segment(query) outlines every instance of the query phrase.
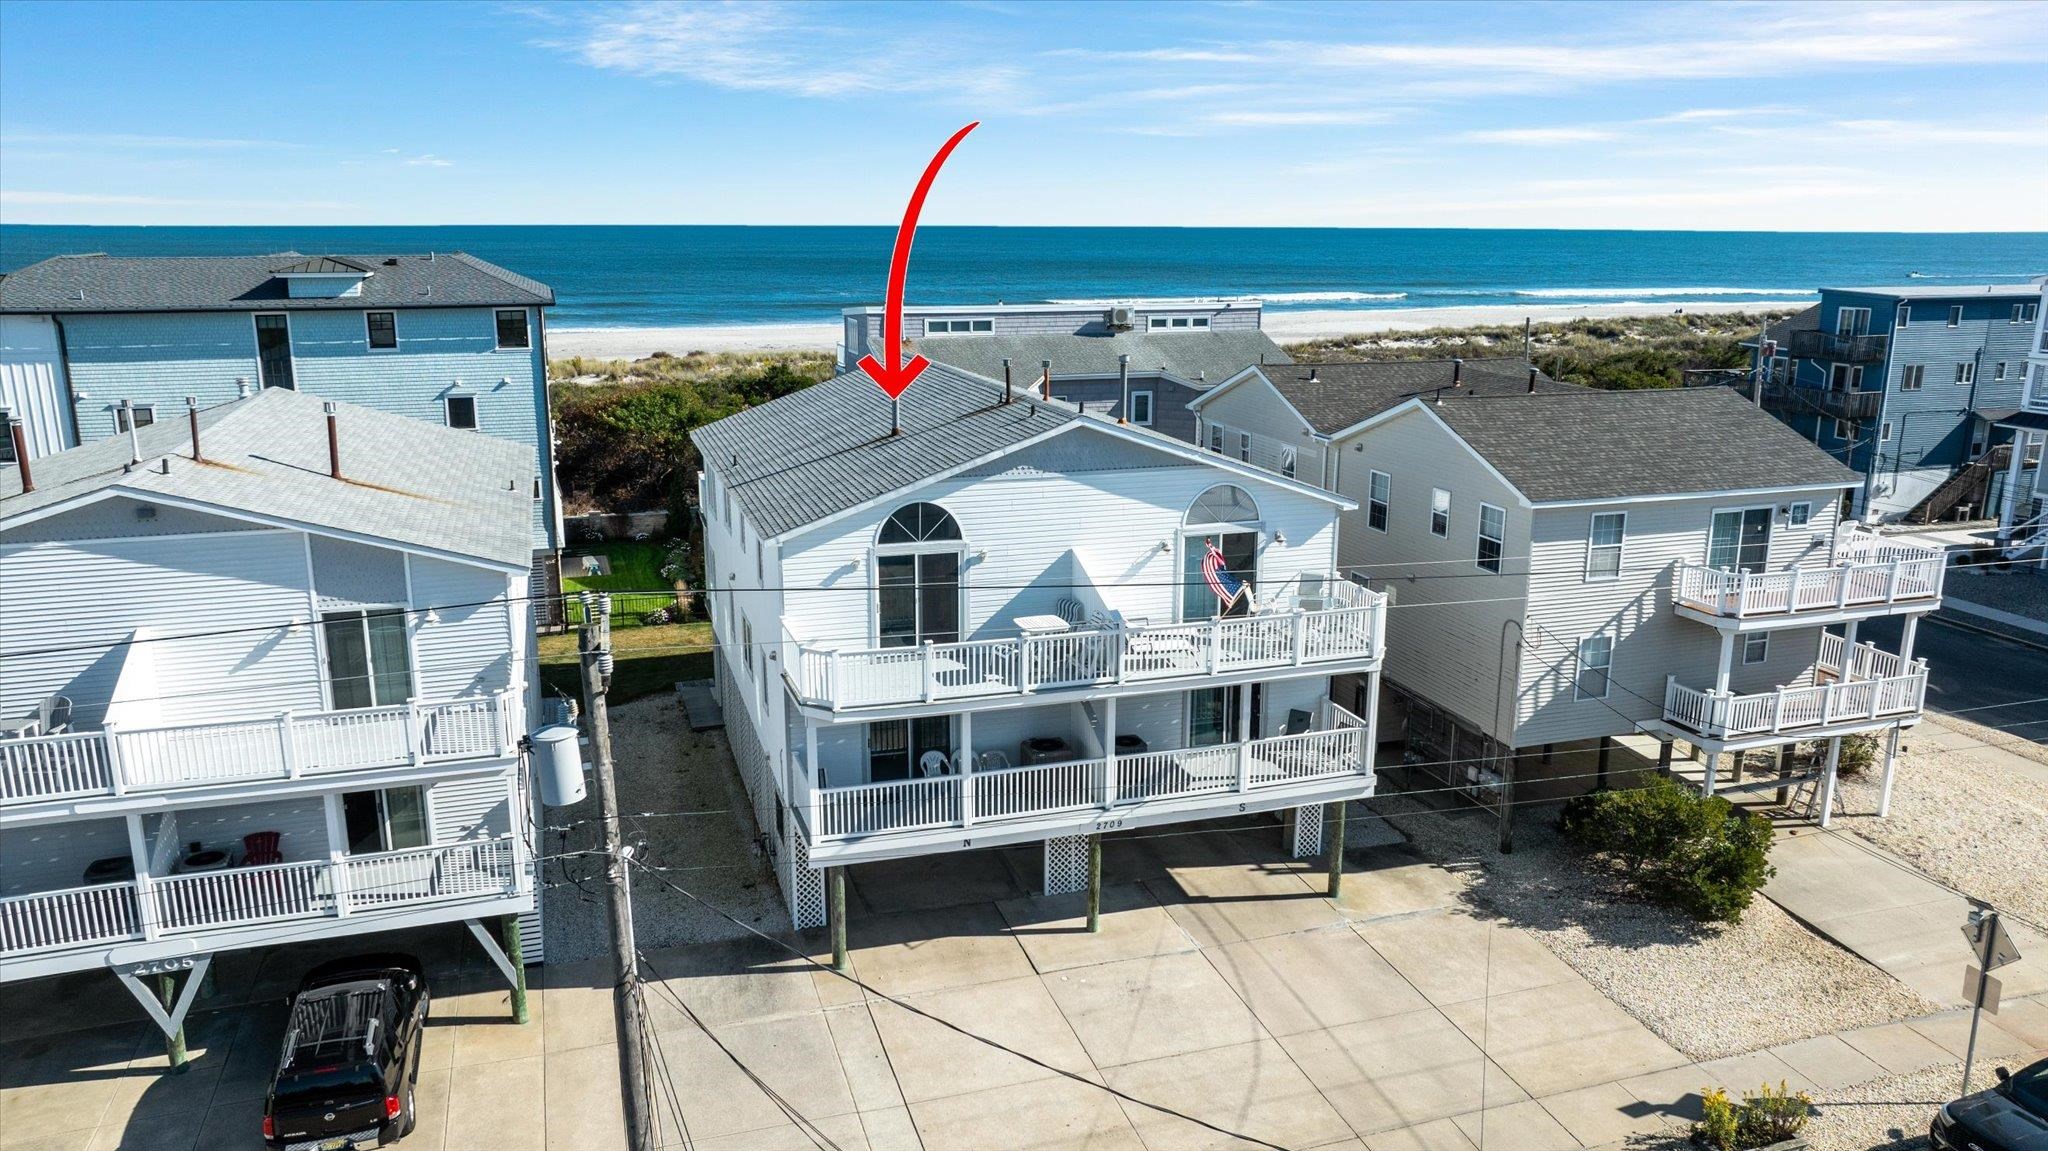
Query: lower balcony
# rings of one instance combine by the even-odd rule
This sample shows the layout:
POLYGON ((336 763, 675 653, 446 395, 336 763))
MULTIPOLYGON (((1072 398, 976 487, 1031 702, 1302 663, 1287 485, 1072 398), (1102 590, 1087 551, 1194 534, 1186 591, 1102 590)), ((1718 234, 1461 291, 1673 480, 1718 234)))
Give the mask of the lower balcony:
POLYGON ((255 719, 171 725, 111 725, 106 729, 0 739, 0 807, 316 777, 427 764, 506 757, 515 754, 526 723, 520 692, 510 690, 487 696, 328 712, 285 712, 255 719))
MULTIPOLYGON (((17 961, 38 955, 136 941, 192 939, 203 944, 206 936, 248 928, 317 920, 360 921, 449 903, 464 904, 521 896, 530 889, 513 836, 302 862, 222 868, 0 897, 0 958, 17 961)), ((41 972, 10 962, 9 979, 41 972)))
POLYGON ((1816 683, 1760 693, 1737 694, 1692 688, 1668 676, 1663 712, 1665 725, 1681 734, 1696 735, 1707 741, 1731 744, 1747 741, 1755 745, 1822 737, 1916 719, 1922 710, 1927 681, 1925 659, 1908 661, 1864 643, 1847 652, 1840 636, 1824 635, 1816 683))

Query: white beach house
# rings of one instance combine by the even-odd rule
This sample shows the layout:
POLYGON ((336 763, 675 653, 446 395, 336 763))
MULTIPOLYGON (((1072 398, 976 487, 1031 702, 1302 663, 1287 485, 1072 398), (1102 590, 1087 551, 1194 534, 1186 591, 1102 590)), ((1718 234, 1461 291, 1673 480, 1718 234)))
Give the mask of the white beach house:
POLYGON ((528 959, 540 954, 529 846, 532 824, 521 742, 532 727, 535 684, 527 593, 535 462, 532 447, 276 389, 20 463, 0 480, 0 981, 109 968, 149 1003, 135 976, 184 969, 201 975, 214 952, 431 924, 522 917, 528 959))
POLYGON ((1187 444, 935 364, 893 405, 863 375, 844 375, 697 430, 707 564, 727 728, 798 926, 824 923, 822 869, 869 861, 1042 841, 1047 891, 1075 891, 1085 883, 1084 843, 1090 833, 1243 813, 1291 811, 1297 853, 1321 851, 1322 806, 1372 792, 1371 719, 1328 698, 1333 673, 1376 680, 1385 644, 1383 597, 1336 576, 1337 517, 1348 499, 1201 452, 1187 444), (1214 588, 1249 590, 1226 605, 1214 588))

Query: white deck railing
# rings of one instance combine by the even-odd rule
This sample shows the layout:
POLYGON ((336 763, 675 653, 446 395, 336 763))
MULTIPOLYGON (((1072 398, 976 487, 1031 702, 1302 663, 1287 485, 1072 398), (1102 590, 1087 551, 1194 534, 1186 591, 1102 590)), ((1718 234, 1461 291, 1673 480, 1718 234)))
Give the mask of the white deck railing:
POLYGON ((1675 676, 1668 677, 1664 713, 1666 721, 1707 737, 1729 739, 1768 734, 1796 735, 1807 738, 1827 733, 1825 729, 1917 714, 1922 708, 1926 686, 1926 661, 1917 659, 1898 674, 1779 689, 1772 692, 1739 695, 1696 689, 1679 683, 1675 676))
POLYGON ((1340 708, 1334 708, 1337 726, 1330 729, 1214 746, 1052 763, 804 792, 814 843, 884 833, 972 827, 1005 820, 1094 810, 1106 812, 1141 801, 1238 792, 1357 774, 1365 770, 1364 723, 1340 708))
POLYGON ((1860 534, 1838 552, 1831 567, 1794 567, 1776 572, 1729 571, 1686 560, 1679 565, 1675 586, 1676 603, 1696 610, 1730 618, 1840 611, 1883 604, 1920 603, 1940 598, 1947 561, 1943 551, 1914 544, 1885 541, 1860 534))
POLYGON ((953 700, 1111 684, 1149 682, 1230 672, 1377 658, 1384 649, 1385 595, 1346 584, 1325 601, 1335 605, 1311 610, 1287 610, 1193 622, 1068 631, 1060 633, 915 646, 846 649, 807 645, 796 641, 788 680, 802 702, 838 709, 953 700))
POLYGON ((172 936, 266 923, 351 916, 442 901, 496 898, 519 893, 524 883, 512 836, 342 858, 154 877, 128 882, 0 898, 0 955, 12 956, 106 942, 172 936))
POLYGON ((519 692, 508 690, 490 695, 442 702, 320 712, 287 712, 251 720, 128 727, 0 741, 0 805, 370 770, 409 764, 507 756, 515 751, 524 721, 519 692))

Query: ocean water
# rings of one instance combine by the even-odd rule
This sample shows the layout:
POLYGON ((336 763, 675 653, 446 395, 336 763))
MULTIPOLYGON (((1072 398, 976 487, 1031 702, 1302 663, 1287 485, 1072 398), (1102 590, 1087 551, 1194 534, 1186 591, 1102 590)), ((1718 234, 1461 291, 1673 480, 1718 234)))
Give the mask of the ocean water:
MULTIPOLYGON (((1821 285, 2002 282, 2048 273, 2048 233, 1918 234, 1399 229, 933 228, 920 229, 910 269, 910 299, 925 304, 1257 296, 1275 310, 1633 302, 1679 307, 1690 302, 1751 302, 1811 299, 1821 285)), ((889 227, 563 226, 310 227, 97 227, 0 225, 0 271, 60 253, 207 255, 282 251, 352 253, 462 250, 551 284, 560 303, 551 320, 559 327, 622 327, 831 321, 842 306, 881 302, 893 232, 889 227)))

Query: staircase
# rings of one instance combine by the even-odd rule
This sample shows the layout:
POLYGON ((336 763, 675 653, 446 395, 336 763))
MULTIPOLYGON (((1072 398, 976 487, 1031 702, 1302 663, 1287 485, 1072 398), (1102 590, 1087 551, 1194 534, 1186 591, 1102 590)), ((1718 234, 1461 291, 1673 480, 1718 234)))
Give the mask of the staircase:
POLYGON ((1904 519, 1911 522, 1929 524, 1944 520, 1959 506, 1967 503, 1980 518, 1986 511, 1993 477, 2007 466, 2011 460, 2012 445, 2008 443, 1994 446, 1956 472, 1905 514, 1904 519))

